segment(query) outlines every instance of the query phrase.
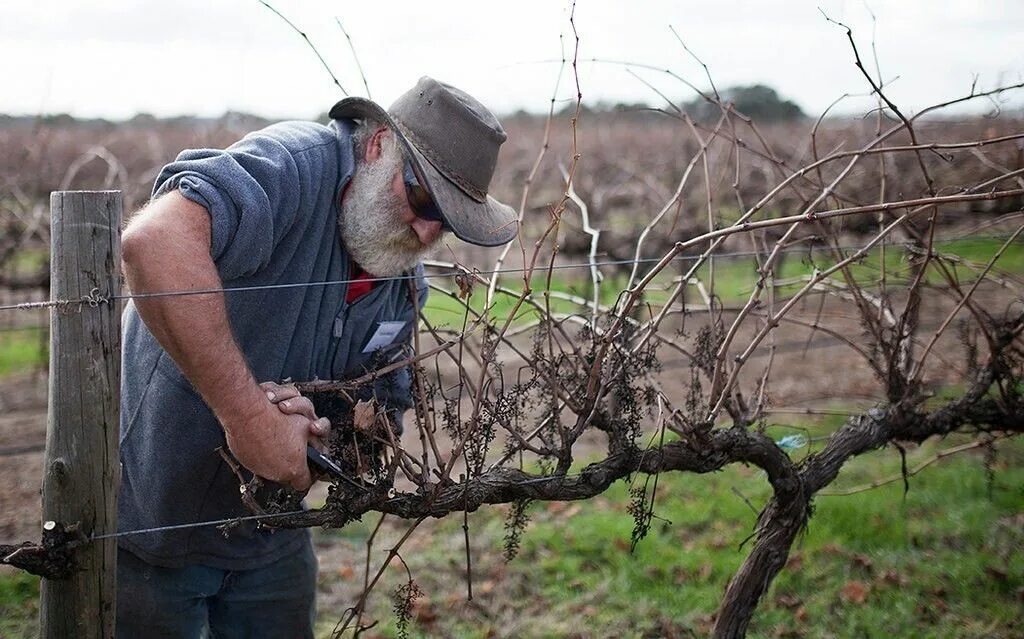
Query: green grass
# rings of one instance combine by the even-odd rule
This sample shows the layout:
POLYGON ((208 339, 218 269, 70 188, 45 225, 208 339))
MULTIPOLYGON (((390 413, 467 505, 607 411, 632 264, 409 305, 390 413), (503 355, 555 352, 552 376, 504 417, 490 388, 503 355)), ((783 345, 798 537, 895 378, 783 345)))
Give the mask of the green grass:
POLYGON ((0 331, 0 377, 34 368, 46 367, 48 359, 48 350, 43 339, 43 329, 36 327, 28 327, 24 329, 14 329, 0 331))
MULTIPOLYGON (((707 476, 668 474, 660 478, 652 533, 630 554, 631 517, 625 511, 630 497, 622 483, 596 499, 576 504, 534 504, 518 557, 507 566, 501 559, 503 528, 502 509, 486 509, 470 516, 474 569, 475 603, 466 603, 461 517, 448 518, 429 531, 426 541, 402 553, 426 596, 416 607, 412 636, 632 637, 707 636, 723 589, 750 547, 739 548, 754 528, 755 515, 750 506, 760 509, 770 492, 760 471, 738 466, 707 476)), ((967 453, 939 461, 911 480, 911 490, 904 498, 900 482, 847 497, 819 496, 811 523, 792 551, 790 561, 758 608, 748 637, 1013 637, 1022 635, 1024 569, 1024 441, 1000 442, 991 497, 980 455, 967 453)), ((898 454, 889 449, 852 461, 835 486, 855 486, 899 471, 898 454)), ((397 634, 388 595, 405 571, 396 567, 371 601, 370 615, 384 637, 397 634)), ((961 440, 954 438, 910 451, 910 466, 961 440)), ((367 528, 346 538, 356 545, 366 538, 367 528)))
POLYGON ((0 637, 7 639, 27 639, 38 636, 38 621, 39 579, 29 574, 11 571, 0 573, 0 637))
MULTIPOLYGON (((962 259, 971 261, 983 268, 1003 243, 1003 241, 988 239, 966 239, 942 243, 937 246, 938 253, 958 256, 962 259)), ((1020 274, 1024 272, 1024 239, 1019 235, 1015 242, 1007 246, 1003 253, 995 263, 994 268, 1007 272, 1020 274)))
MULTIPOLYGON (((509 564, 501 559, 505 508, 491 507, 469 515, 475 601, 466 602, 465 557, 461 515, 426 524, 401 551, 424 595, 415 605, 410 637, 618 637, 707 636, 724 587, 750 548, 741 545, 754 528, 755 514, 770 494, 762 473, 750 467, 733 466, 706 476, 670 472, 660 477, 652 531, 631 554, 627 486, 621 482, 599 497, 580 503, 534 503, 518 556, 509 564)), ((817 496, 813 519, 755 614, 748 637, 913 637, 917 638, 1020 637, 1024 631, 1024 459, 1024 440, 998 441, 993 484, 988 484, 981 455, 974 451, 942 459, 911 479, 910 492, 904 497, 901 482, 844 497, 817 496)), ((6 639, 35 636, 39 580, 17 572, 0 575, 0 635, 6 639)), ((362 548, 377 518, 368 517, 339 531, 316 531, 318 547, 341 545, 352 549, 350 565, 321 565, 321 593, 329 592, 341 580, 361 582, 362 548)), ((398 632, 390 594, 406 575, 396 561, 371 597, 364 623, 378 622, 369 636, 394 637, 398 632)), ((854 459, 845 467, 833 488, 858 486, 899 471, 899 455, 889 448, 854 459)), ((908 451, 911 467, 967 439, 952 437, 908 451)), ((350 600, 320 605, 318 636, 327 637, 350 600)), ((408 524, 401 522, 380 533, 374 565, 408 524)), ((811 435, 832 426, 822 423, 809 430, 811 435)))
MULTIPOLYGON (((758 278, 757 267, 754 257, 717 257, 714 262, 714 292, 726 303, 741 302, 748 298, 758 278)), ((959 257, 970 264, 961 263, 949 266, 959 279, 969 281, 979 273, 1004 242, 989 237, 937 242, 935 249, 938 254, 959 257)), ((818 270, 826 270, 836 263, 829 251, 817 248, 812 251, 787 254, 775 274, 776 282, 796 281, 777 287, 778 295, 792 295, 805 285, 804 279, 818 270)), ((582 304, 552 297, 551 306, 554 313, 587 313, 592 294, 587 269, 555 270, 551 283, 551 290, 582 298, 582 304)), ((424 314, 433 325, 460 328, 466 313, 462 302, 434 290, 428 300, 424 314)), ((877 287, 882 272, 883 250, 878 246, 848 267, 855 281, 871 289, 877 287)), ((908 284, 910 255, 899 246, 887 246, 884 251, 885 274, 890 287, 908 284)), ((658 307, 666 301, 683 267, 676 265, 662 272, 647 288, 644 301, 658 307)), ((1024 239, 1007 247, 996 263, 993 273, 1024 274, 1024 239)), ((601 285, 601 305, 613 305, 626 284, 626 276, 607 278, 601 285)), ((516 300, 513 295, 497 293, 491 317, 504 318, 510 314, 516 300)), ((531 279, 531 299, 542 305, 547 287, 546 274, 531 279)), ((515 323, 520 324, 537 319, 537 313, 528 305, 523 305, 517 312, 515 323)), ((694 274, 710 292, 712 268, 706 262, 694 274)), ((486 291, 478 286, 470 298, 470 307, 477 312, 481 312, 486 291)), ((946 283, 934 263, 928 272, 927 281, 939 285, 946 283)), ((522 291, 522 281, 507 277, 502 284, 517 295, 522 291)), ((700 301, 696 286, 690 285, 686 294, 689 302, 700 301)), ((843 282, 842 272, 830 275, 835 281, 843 282)))
POLYGON ((16 273, 27 274, 45 272, 49 267, 49 250, 45 248, 22 248, 15 253, 11 258, 7 266, 16 273))

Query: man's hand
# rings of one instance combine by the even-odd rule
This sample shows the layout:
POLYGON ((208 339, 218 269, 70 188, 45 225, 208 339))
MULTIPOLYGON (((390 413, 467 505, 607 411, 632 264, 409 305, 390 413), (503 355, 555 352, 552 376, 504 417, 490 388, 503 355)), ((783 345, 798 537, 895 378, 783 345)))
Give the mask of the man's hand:
POLYGON ((309 418, 309 434, 313 438, 310 442, 322 450, 324 441, 329 435, 331 426, 329 418, 318 418, 312 402, 298 391, 294 384, 286 384, 282 385, 268 381, 260 384, 270 402, 286 415, 300 415, 309 418))
POLYGON ((299 492, 306 490, 314 483, 307 464, 306 448, 313 438, 310 433, 312 421, 304 414, 286 414, 270 403, 264 403, 260 410, 235 423, 227 422, 223 424, 228 446, 238 461, 255 474, 265 479, 289 486, 299 492))

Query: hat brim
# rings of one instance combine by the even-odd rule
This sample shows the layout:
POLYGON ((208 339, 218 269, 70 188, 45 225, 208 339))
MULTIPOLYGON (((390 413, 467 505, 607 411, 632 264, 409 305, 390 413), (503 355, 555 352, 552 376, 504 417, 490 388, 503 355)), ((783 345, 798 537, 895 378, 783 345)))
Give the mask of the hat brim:
POLYGON ((467 194, 455 183, 445 177, 403 133, 402 128, 383 108, 370 100, 359 97, 350 97, 337 102, 328 113, 331 119, 366 118, 387 124, 406 149, 408 157, 415 163, 443 217, 446 224, 458 238, 472 244, 489 247, 504 245, 516 237, 518 230, 517 214, 513 208, 502 203, 488 195, 482 203, 467 194))

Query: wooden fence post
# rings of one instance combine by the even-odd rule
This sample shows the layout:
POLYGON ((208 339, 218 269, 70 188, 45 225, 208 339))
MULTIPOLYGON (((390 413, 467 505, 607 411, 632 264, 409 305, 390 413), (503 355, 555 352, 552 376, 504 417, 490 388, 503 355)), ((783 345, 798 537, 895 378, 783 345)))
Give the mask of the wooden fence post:
MULTIPOLYGON (((120 477, 118 447, 121 336, 120 331, 120 300, 110 298, 120 294, 122 200, 120 191, 68 191, 51 193, 51 300, 70 300, 51 309, 48 417, 42 500, 43 520, 69 525, 78 523, 85 536, 117 532, 116 496, 120 477)), ((42 638, 112 638, 114 634, 116 583, 116 540, 107 539, 84 545, 74 552, 80 570, 67 580, 41 579, 40 625, 42 638)))

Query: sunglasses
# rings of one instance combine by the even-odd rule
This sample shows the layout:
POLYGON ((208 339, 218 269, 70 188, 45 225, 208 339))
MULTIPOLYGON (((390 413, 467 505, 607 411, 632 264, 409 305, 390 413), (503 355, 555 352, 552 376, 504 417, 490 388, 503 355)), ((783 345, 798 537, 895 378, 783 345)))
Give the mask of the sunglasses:
POLYGON ((408 201, 413 212, 419 218, 430 221, 438 221, 442 223, 444 229, 450 228, 444 218, 430 193, 425 187, 426 183, 415 166, 411 161, 406 161, 404 166, 403 177, 408 201))

